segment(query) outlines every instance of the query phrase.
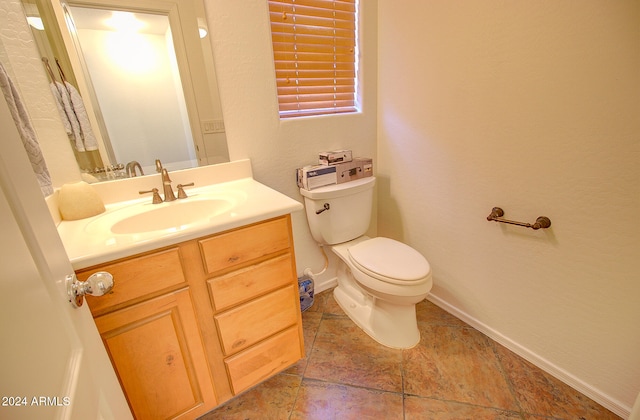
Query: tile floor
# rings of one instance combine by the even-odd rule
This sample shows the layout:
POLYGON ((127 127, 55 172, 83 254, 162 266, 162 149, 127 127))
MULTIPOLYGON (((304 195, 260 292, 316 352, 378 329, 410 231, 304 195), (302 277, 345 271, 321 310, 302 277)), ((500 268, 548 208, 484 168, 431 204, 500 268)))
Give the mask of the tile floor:
POLYGON ((221 419, 337 419, 385 419, 514 419, 529 420, 552 419, 599 420, 620 418, 593 401, 550 376, 456 318, 425 300, 417 306, 421 343, 410 350, 390 349, 378 344, 353 324, 336 303, 330 290, 317 295, 313 306, 303 314, 306 357, 294 366, 249 390, 203 416, 200 420, 221 419))

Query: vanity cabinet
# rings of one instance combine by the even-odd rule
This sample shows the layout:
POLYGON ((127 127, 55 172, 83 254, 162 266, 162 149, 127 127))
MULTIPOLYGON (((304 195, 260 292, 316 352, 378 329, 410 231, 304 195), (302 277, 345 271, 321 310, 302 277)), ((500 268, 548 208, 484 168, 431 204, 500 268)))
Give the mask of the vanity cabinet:
POLYGON ((87 302, 132 410, 137 418, 196 418, 243 391, 294 364, 304 355, 302 330, 290 215, 273 219, 78 271, 77 275, 82 281, 96 271, 109 271, 114 277, 115 285, 111 293, 100 297, 87 296, 87 302))
POLYGON ((225 366, 233 393, 237 394, 291 365, 303 356, 303 345, 299 299, 289 218, 282 218, 202 240, 200 245, 207 273, 211 278, 207 281, 216 325, 222 349, 225 366))

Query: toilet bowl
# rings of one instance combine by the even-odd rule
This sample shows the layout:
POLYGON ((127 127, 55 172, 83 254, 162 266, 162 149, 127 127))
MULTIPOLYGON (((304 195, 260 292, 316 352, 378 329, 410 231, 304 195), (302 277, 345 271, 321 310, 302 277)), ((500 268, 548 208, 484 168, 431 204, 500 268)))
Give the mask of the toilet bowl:
POLYGON ((340 259, 337 275, 339 284, 334 290, 334 296, 338 304, 361 329, 379 343, 392 348, 411 348, 419 343, 420 335, 417 325, 415 305, 426 298, 432 286, 431 270, 427 261, 416 251, 406 245, 388 238, 379 237, 371 238, 364 236, 348 242, 332 246, 332 250, 340 259))
POLYGON ((373 198, 374 176, 358 180, 309 190, 299 190, 304 197, 307 217, 312 235, 319 244, 327 246, 339 257, 336 269, 337 285, 334 291, 335 299, 351 320, 376 341, 391 348, 411 348, 420 342, 420 335, 417 325, 415 305, 426 298, 432 286, 431 266, 419 252, 407 245, 393 239, 382 237, 369 237, 364 235, 369 225, 373 198))

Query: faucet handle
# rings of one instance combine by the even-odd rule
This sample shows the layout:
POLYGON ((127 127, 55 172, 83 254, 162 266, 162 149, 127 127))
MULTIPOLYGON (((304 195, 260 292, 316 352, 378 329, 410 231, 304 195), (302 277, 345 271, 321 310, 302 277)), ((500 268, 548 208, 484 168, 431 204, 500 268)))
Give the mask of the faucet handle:
POLYGON ((183 187, 192 186, 194 186, 194 182, 190 182, 192 183, 184 184, 178 184, 177 187, 178 191, 178 195, 177 197, 178 199, 182 199, 187 198, 187 195, 183 187))
POLYGON ((139 191, 139 194, 142 194, 153 193, 153 197, 152 202, 154 204, 158 204, 163 202, 162 198, 160 197, 158 188, 153 188, 152 190, 146 191, 139 191))

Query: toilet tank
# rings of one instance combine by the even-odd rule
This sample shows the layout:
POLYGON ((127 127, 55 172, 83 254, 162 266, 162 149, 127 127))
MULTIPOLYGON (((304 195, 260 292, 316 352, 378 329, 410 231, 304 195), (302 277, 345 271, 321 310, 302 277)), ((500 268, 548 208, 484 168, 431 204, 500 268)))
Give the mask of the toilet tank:
POLYGON ((349 241, 365 234, 370 223, 373 201, 373 188, 375 184, 375 177, 367 177, 360 179, 340 184, 331 185, 312 190, 300 189, 300 193, 304 196, 305 207, 308 223, 313 237, 318 243, 331 245, 349 241))

